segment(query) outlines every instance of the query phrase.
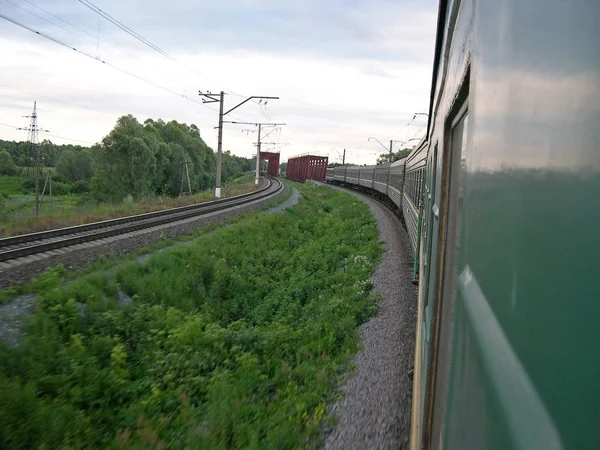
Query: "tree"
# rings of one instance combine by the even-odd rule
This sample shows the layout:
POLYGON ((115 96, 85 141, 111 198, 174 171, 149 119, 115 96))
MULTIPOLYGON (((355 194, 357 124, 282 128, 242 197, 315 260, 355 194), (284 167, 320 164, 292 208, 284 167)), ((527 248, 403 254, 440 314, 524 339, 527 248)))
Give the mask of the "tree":
POLYGON ((62 153, 58 160, 56 167, 56 172, 68 182, 89 181, 93 175, 92 160, 88 152, 83 150, 69 150, 62 153))
POLYGON ((5 149, 0 152, 0 175, 17 175, 17 168, 14 161, 12 157, 5 149))
MULTIPOLYGON (((408 156, 412 150, 408 148, 403 148, 405 149, 399 150, 397 151, 392 154, 392 160, 391 162, 394 162, 404 158, 408 156)), ((376 164, 378 165, 390 162, 390 154, 388 153, 382 153, 378 158, 376 164)))
POLYGON ((97 199, 101 200, 120 201, 127 195, 131 195, 135 198, 140 198, 151 193, 156 176, 156 155, 159 148, 159 142, 156 136, 144 132, 144 127, 131 115, 120 117, 115 127, 104 139, 94 155, 98 170, 97 174, 92 178, 92 192, 97 199))

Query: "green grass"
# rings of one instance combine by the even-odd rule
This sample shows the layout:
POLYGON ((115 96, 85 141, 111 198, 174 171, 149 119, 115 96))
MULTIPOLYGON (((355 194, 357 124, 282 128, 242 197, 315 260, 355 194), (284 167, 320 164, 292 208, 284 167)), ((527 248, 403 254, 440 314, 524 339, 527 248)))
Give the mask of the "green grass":
MULTIPOLYGON (((291 194, 291 190, 287 188, 287 192, 279 201, 274 201, 259 209, 236 216, 226 220, 212 223, 198 228, 190 232, 174 238, 168 238, 164 237, 155 242, 132 253, 117 255, 111 252, 104 255, 99 255, 97 259, 90 264, 82 268, 74 270, 66 270, 64 266, 60 265, 49 269, 25 283, 0 290, 0 305, 8 303, 18 296, 33 293, 38 293, 49 287, 55 288, 64 285, 94 272, 109 270, 122 263, 136 260, 140 257, 184 242, 192 241, 215 231, 258 216, 264 211, 286 201, 291 194)), ((297 183, 285 181, 298 187, 297 183)))
POLYGON ((0 176, 0 193, 8 195, 18 195, 21 193, 23 178, 16 176, 6 176, 2 175, 4 176, 0 176))
MULTIPOLYGON (((131 199, 126 199, 120 204, 97 203, 87 194, 54 195, 51 205, 48 190, 42 200, 39 220, 34 215, 35 199, 35 194, 23 194, 22 187, 23 179, 18 177, 2 177, 0 179, 0 237, 9 236, 87 223, 115 218, 214 200, 214 189, 203 191, 190 196, 176 197, 151 197, 135 202, 131 199)), ((222 194, 223 198, 241 194, 255 190, 253 174, 241 174, 240 176, 223 184, 222 194)))
POLYGON ((37 280, 34 288, 40 292, 36 313, 27 323, 26 340, 14 349, 0 348, 0 447, 7 448, 252 448, 260 449, 313 448, 319 445, 323 423, 327 421, 326 405, 333 397, 339 375, 346 370, 357 343, 357 327, 375 311, 375 298, 369 295, 371 273, 381 254, 375 222, 367 207, 349 195, 314 186, 301 188, 305 199, 284 215, 253 215, 206 236, 193 245, 168 249, 142 263, 124 261, 110 277, 103 271, 90 272, 67 287, 59 287, 60 271, 56 270, 37 280), (134 300, 131 304, 118 306, 117 286, 134 300))

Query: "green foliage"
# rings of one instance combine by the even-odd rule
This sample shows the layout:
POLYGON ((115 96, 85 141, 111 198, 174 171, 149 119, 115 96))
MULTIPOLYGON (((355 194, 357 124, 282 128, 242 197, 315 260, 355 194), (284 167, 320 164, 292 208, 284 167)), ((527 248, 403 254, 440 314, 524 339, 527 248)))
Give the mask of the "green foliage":
POLYGON ((113 279, 103 272, 94 272, 64 287, 56 287, 56 278, 43 278, 36 311, 27 324, 26 340, 12 349, 0 347, 0 448, 243 448, 280 449, 318 446, 322 423, 327 420, 326 405, 331 399, 339 376, 357 345, 357 326, 375 312, 375 299, 369 295, 371 272, 381 253, 375 222, 365 205, 348 196, 323 187, 303 187, 304 200, 285 215, 256 215, 206 236, 193 245, 168 249, 149 258, 145 263, 126 262, 116 268, 113 279), (133 302, 120 301, 126 293, 133 302))
MULTIPOLYGON (((216 175, 216 155, 201 138, 199 129, 194 125, 181 124, 175 121, 168 121, 147 119, 142 125, 131 115, 119 117, 114 128, 100 143, 88 148, 70 145, 56 145, 45 139, 39 147, 44 167, 56 167, 56 182, 64 182, 73 186, 63 186, 62 192, 80 193, 89 191, 98 202, 119 203, 127 194, 138 200, 147 196, 169 194, 173 196, 179 195, 183 181, 187 192, 187 178, 184 171, 184 161, 188 162, 191 189, 194 193, 214 187, 216 175)), ((0 145, 4 150, 0 151, 0 175, 16 175, 19 166, 27 166, 33 157, 31 145, 27 142, 0 141, 0 145)), ((222 161, 222 182, 254 168, 253 159, 241 158, 224 151, 222 161)), ((27 193, 32 187, 26 186, 27 193)))
POLYGON ((14 176, 0 176, 0 192, 6 195, 15 195, 20 193, 22 189, 23 178, 18 177, 14 176))
POLYGON ((17 168, 13 158, 5 149, 0 152, 0 175, 9 175, 9 176, 17 174, 17 168))
POLYGON ((88 151, 86 150, 69 150, 62 153, 57 163, 56 170, 57 174, 62 177, 64 181, 71 183, 79 182, 81 181, 85 182, 89 181, 93 174, 92 164, 92 160, 88 151))
POLYGON ((84 180, 78 180, 72 184, 69 190, 69 193, 76 194, 80 194, 88 192, 90 191, 89 184, 84 180))
POLYGON ((95 162, 99 170, 92 179, 91 185, 92 191, 99 200, 119 201, 128 194, 140 198, 150 193, 156 170, 156 155, 159 147, 157 139, 145 134, 143 127, 133 116, 129 115, 119 118, 115 127, 103 140, 101 146, 94 151, 95 162))
MULTIPOLYGON (((78 145, 73 145, 69 144, 65 145, 59 145, 52 143, 49 139, 44 139, 40 144, 40 156, 42 157, 44 166, 48 166, 52 167, 56 166, 63 152, 75 151, 79 151, 83 148, 78 145)), ((33 157, 32 151, 30 143, 25 141, 21 142, 9 141, 0 140, 0 147, 8 152, 18 166, 26 166, 28 161, 33 157)))
MULTIPOLYGON (((97 148, 93 149, 96 171, 91 183, 91 191, 98 200, 103 201, 118 202, 126 195, 130 194, 137 199, 147 195, 168 192, 172 195, 177 195, 181 192, 183 180, 184 191, 188 190, 187 177, 184 171, 186 160, 189 173, 191 191, 196 192, 215 186, 216 156, 201 138, 198 128, 194 125, 181 124, 175 121, 170 122, 146 120, 142 126, 132 115, 120 117, 115 127, 97 148)), ((237 174, 252 169, 252 161, 224 153, 222 161, 222 182, 237 174)))
MULTIPOLYGON (((408 148, 404 148, 393 153, 391 162, 394 162, 404 158, 408 156, 412 150, 408 148)), ((382 164, 390 162, 390 157, 389 153, 382 153, 378 158, 376 164, 382 164)))

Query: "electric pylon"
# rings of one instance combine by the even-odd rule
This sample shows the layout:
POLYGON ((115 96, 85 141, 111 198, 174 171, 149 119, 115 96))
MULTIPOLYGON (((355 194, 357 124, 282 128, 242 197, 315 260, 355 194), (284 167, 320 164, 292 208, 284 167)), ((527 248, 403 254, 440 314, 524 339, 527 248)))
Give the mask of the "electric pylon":
POLYGON ((39 131, 47 132, 50 130, 40 130, 38 126, 37 107, 35 100, 32 114, 29 116, 23 116, 31 119, 29 128, 18 128, 21 130, 28 130, 28 139, 29 143, 25 165, 21 172, 29 175, 31 170, 33 169, 35 175, 36 185, 35 192, 36 190, 35 213, 37 218, 39 215, 39 183, 41 168, 40 148, 38 138, 39 131))

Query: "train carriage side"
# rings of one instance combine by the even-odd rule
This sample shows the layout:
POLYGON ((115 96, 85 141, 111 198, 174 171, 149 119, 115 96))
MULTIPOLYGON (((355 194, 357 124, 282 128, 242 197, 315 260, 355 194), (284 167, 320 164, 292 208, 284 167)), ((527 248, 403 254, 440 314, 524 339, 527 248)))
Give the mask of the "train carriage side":
POLYGON ((406 158, 396 161, 390 165, 389 182, 387 188, 387 195, 391 200, 398 208, 402 208, 402 194, 404 179, 404 174, 405 162, 406 158))
POLYGON ((360 170, 359 166, 346 166, 346 174, 345 181, 346 183, 358 186, 359 184, 359 170, 360 170))
POLYGON ((383 194, 387 194, 387 187, 389 182, 389 178, 391 162, 375 166, 373 178, 373 188, 374 190, 383 194))
POLYGON ((360 175, 359 180, 359 185, 367 188, 372 189, 373 187, 373 180, 374 170, 376 166, 361 166, 359 172, 360 175))
POLYGON ((347 166, 336 166, 333 170, 333 180, 339 183, 341 183, 345 182, 346 176, 346 170, 347 166))
POLYGON ((402 193, 402 212, 412 247, 414 252, 417 252, 418 238, 418 234, 420 230, 421 210, 423 198, 425 180, 427 152, 428 151, 427 142, 424 138, 414 149, 405 160, 404 181, 404 187, 402 193))
POLYGON ((566 2, 559 0, 440 0, 428 130, 427 173, 421 232, 419 295, 411 425, 411 449, 546 449, 598 449, 597 421, 600 409, 599 297, 598 279, 600 160, 596 143, 600 141, 600 81, 600 30, 597 25, 600 3, 596 0, 566 2))
POLYGON ((330 167, 329 166, 326 170, 326 176, 325 178, 326 182, 330 182, 334 180, 334 168, 330 167))

